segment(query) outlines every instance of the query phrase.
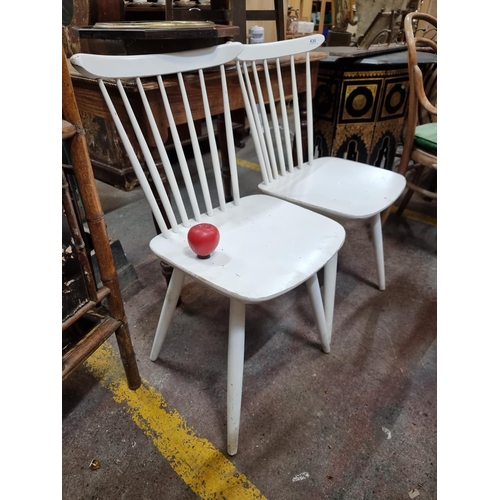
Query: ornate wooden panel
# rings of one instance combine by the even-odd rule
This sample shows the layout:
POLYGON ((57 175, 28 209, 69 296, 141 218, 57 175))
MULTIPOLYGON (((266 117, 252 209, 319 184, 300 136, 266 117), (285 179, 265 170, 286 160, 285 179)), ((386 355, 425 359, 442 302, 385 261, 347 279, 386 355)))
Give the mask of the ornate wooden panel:
POLYGON ((320 156, 334 156, 346 158, 385 168, 392 168, 396 148, 403 130, 407 103, 408 76, 406 66, 398 68, 391 66, 377 66, 352 63, 345 65, 337 62, 321 61, 314 102, 315 110, 315 144, 320 156))

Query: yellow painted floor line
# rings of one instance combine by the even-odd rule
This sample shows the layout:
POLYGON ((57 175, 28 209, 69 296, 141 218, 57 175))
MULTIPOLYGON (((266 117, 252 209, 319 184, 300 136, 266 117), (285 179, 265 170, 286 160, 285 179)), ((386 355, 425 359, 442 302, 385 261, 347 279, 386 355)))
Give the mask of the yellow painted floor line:
MULTIPOLYGON (((405 209, 403 212, 402 216, 407 218, 425 223, 433 226, 437 226, 437 219, 433 217, 411 210, 405 209)), ((396 212, 398 208, 396 205, 391 208, 392 213, 396 212)))
POLYGON ((102 386, 110 390, 116 403, 126 403, 126 409, 135 423, 153 442, 162 455, 166 458, 172 468, 192 490, 202 499, 248 500, 265 499, 261 492, 209 441, 196 435, 195 431, 189 427, 183 418, 175 409, 169 408, 162 395, 146 380, 142 380, 143 385, 136 391, 129 390, 126 381, 119 355, 109 342, 105 342, 95 353, 86 360, 85 364, 102 386))
MULTIPOLYGON (((419 221, 433 226, 437 226, 437 219, 433 217, 425 215, 415 211, 404 209, 403 216, 413 220, 419 221)), ((237 164, 242 167, 248 168, 260 172, 260 168, 258 164, 253 162, 237 158, 237 164)), ((393 213, 397 210, 397 206, 393 206, 391 210, 393 213)))
POLYGON ((260 172, 260 168, 258 164, 253 162, 248 161, 240 158, 237 158, 237 165, 253 170, 260 172))

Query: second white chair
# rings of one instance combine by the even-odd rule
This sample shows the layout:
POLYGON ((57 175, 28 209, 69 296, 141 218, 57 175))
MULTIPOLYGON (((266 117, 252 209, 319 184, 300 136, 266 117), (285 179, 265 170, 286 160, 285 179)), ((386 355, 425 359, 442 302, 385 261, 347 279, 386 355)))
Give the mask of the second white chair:
POLYGON ((386 285, 381 216, 381 212, 392 205, 404 189, 406 182, 403 176, 395 172, 361 163, 334 157, 313 158, 313 112, 310 61, 310 51, 320 46, 325 39, 321 34, 312 36, 264 44, 246 45, 238 57, 238 71, 246 102, 246 110, 264 181, 259 186, 262 192, 302 206, 341 222, 348 220, 369 221, 374 245, 379 289, 384 290, 386 285), (296 61, 300 58, 301 64, 305 56, 306 61, 307 97, 307 162, 303 161, 301 114, 295 68, 296 61), (293 156, 287 102, 291 96, 293 104, 293 135, 295 139, 295 162, 293 156), (282 78, 281 66, 291 64, 291 87, 282 78), (276 100, 282 110, 279 114, 276 100))

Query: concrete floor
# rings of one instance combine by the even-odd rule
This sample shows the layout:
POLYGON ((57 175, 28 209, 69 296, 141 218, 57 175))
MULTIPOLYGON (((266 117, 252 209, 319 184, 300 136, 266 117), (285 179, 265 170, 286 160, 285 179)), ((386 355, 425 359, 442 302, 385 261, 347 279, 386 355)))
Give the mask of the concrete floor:
MULTIPOLYGON (((150 362, 149 353, 166 287, 158 262, 149 249, 149 239, 156 234, 149 210, 140 190, 126 193, 98 182, 110 237, 119 240, 138 278, 122 290, 139 369, 149 393, 140 395, 142 402, 158 396, 148 417, 123 387, 123 372, 114 356, 117 347, 113 336, 110 340, 111 350, 92 356, 63 386, 62 444, 63 454, 63 499, 224 499, 265 498, 275 500, 437 499, 436 428, 436 270, 437 244, 435 203, 414 199, 406 217, 391 215, 384 227, 387 290, 377 290, 374 257, 366 226, 359 224, 346 224, 347 238, 339 256, 334 328, 330 355, 320 350, 305 286, 265 304, 247 307, 247 330, 241 426, 238 455, 230 458, 226 453, 226 356, 229 301, 189 279, 184 286, 181 302, 158 361, 150 362), (100 468, 91 470, 90 461, 99 460, 100 468)), ((260 174, 242 167, 243 193, 257 192, 260 174)), ((252 160, 252 147, 247 144, 237 155, 252 160)))

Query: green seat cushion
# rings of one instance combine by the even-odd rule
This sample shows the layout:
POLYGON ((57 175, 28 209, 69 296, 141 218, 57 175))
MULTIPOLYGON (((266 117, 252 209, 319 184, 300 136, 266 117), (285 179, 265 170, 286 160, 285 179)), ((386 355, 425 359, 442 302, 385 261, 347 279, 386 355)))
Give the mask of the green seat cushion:
POLYGON ((429 123, 417 126, 415 132, 414 142, 415 146, 425 151, 426 152, 437 156, 437 122, 433 123, 429 123))

